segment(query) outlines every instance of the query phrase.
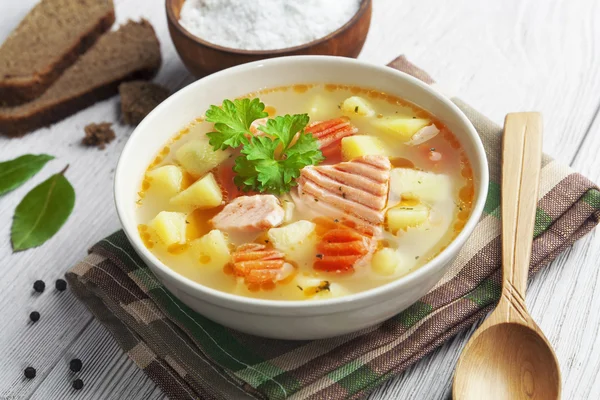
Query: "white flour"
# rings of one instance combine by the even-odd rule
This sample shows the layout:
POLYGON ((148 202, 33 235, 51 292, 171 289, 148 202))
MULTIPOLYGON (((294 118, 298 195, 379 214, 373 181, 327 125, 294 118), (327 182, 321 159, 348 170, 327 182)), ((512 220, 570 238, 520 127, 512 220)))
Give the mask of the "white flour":
POLYGON ((181 10, 180 23, 191 33, 206 41, 225 47, 248 50, 266 50, 281 49, 306 43, 325 36, 341 27, 355 15, 360 5, 360 0, 186 0, 181 10))

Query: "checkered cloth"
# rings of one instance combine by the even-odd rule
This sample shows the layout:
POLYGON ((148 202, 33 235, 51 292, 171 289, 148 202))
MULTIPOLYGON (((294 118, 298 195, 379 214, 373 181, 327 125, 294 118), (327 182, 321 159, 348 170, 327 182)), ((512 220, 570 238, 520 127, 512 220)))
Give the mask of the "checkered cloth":
MULTIPOLYGON (((194 312, 165 289, 136 254, 121 230, 91 247, 90 254, 66 274, 73 292, 109 330, 123 349, 169 397, 179 399, 197 398, 208 399, 360 399, 387 379, 400 373, 459 332, 468 328, 493 308, 500 295, 500 166, 502 129, 458 99, 452 98, 473 123, 480 135, 487 153, 491 180, 484 214, 458 257, 435 288, 408 309, 380 325, 352 334, 325 340, 299 342, 259 338, 228 329, 194 312)), ((530 271, 533 275, 595 226, 600 220, 600 192, 591 181, 544 155, 530 271)), ((434 83, 428 75, 400 57, 388 65, 417 77, 427 83, 434 83)))

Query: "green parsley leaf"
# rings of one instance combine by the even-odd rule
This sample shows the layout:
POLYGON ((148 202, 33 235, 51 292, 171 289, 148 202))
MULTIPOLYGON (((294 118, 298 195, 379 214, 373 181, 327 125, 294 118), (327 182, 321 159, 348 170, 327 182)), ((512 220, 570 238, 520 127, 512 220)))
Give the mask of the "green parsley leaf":
POLYGON ((307 114, 298 114, 292 115, 279 116, 273 119, 269 119, 266 125, 258 127, 258 129, 267 134, 280 139, 283 144, 283 148, 287 149, 298 132, 302 131, 308 125, 309 117, 307 114))
POLYGON ((236 157, 235 164, 233 169, 236 174, 234 178, 234 182, 236 186, 246 192, 250 191, 253 188, 258 187, 259 183, 257 178, 257 174, 251 161, 249 161, 244 157, 236 157))
POLYGON ((289 158, 296 154, 301 155, 303 160, 308 160, 306 165, 315 165, 323 161, 324 157, 319 147, 318 141, 314 138, 312 134, 303 133, 305 134, 300 135, 294 145, 286 150, 286 154, 289 158))
POLYGON ((241 149, 241 156, 236 159, 234 170, 237 174, 234 182, 243 189, 279 194, 287 192, 294 186, 302 168, 308 165, 315 165, 324 159, 317 141, 311 134, 306 134, 303 130, 309 120, 306 114, 300 115, 288 115, 269 120, 262 130, 269 136, 255 136, 241 149), (294 138, 297 138, 293 145, 294 138))
POLYGON ((269 116, 264 110, 266 106, 257 98, 252 99, 245 98, 232 101, 228 100, 224 100, 221 108, 212 104, 206 112, 206 121, 213 122, 215 131, 207 133, 208 138, 215 151, 219 149, 224 150, 228 147, 235 148, 248 143, 246 136, 251 136, 249 129, 253 121, 269 116))
POLYGON ((266 136, 255 136, 251 138, 250 144, 241 149, 241 153, 245 155, 248 160, 275 160, 275 152, 280 142, 279 138, 274 140, 266 136))

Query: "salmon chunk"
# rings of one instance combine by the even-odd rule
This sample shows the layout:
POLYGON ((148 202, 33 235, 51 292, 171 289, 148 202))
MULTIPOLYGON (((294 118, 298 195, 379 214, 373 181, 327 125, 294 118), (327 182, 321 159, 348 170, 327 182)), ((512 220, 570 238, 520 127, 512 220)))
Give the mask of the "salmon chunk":
POLYGON ((283 222, 285 213, 278 199, 273 195, 255 195, 251 196, 244 196, 238 197, 225 206, 223 210, 212 219, 212 223, 215 228, 226 231, 243 232, 263 231, 278 226, 283 222))
POLYGON ((305 130, 306 133, 310 133, 318 140, 320 149, 322 150, 330 146, 340 142, 342 138, 352 135, 358 132, 358 129, 352 125, 347 117, 342 117, 326 121, 320 121, 309 124, 305 130))
POLYGON ((342 216, 347 215, 363 220, 371 224, 380 225, 384 222, 384 215, 383 211, 386 205, 388 192, 391 166, 388 158, 384 156, 363 156, 348 162, 344 162, 332 165, 320 166, 308 166, 303 168, 299 180, 298 191, 302 199, 308 203, 314 202, 315 207, 322 209, 325 215, 342 216))
POLYGON ((274 283, 285 279, 294 271, 294 267, 285 261, 284 253, 261 244, 254 243, 250 243, 239 246, 232 254, 232 262, 234 274, 239 277, 243 277, 246 284, 253 285, 261 285, 267 283, 274 283))

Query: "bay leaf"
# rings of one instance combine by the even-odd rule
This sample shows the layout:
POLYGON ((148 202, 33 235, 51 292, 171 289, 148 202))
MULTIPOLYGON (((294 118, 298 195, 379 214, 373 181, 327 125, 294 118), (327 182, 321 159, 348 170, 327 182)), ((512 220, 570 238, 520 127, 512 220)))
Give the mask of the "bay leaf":
POLYGON ((63 172, 54 175, 31 190, 18 205, 15 211, 11 232, 13 251, 19 251, 39 246, 55 235, 66 221, 73 210, 75 199, 75 193, 73 187, 65 177, 63 172))
POLYGON ((20 186, 42 169, 45 164, 55 158, 52 156, 44 154, 37 155, 27 154, 12 160, 0 162, 0 195, 10 191, 20 186))

